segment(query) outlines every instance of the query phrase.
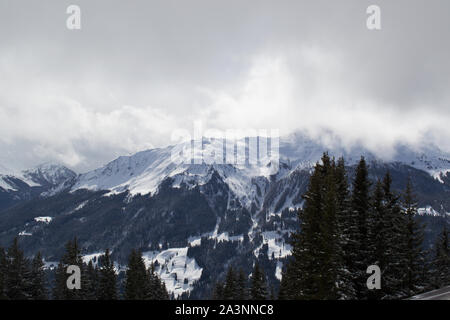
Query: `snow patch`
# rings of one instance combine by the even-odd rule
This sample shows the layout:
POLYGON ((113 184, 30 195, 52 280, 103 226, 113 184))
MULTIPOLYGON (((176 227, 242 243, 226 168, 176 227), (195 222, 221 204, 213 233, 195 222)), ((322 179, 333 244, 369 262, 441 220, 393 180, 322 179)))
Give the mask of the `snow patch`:
POLYGON ((33 219, 37 222, 43 222, 47 224, 49 224, 52 220, 54 218, 47 216, 43 216, 45 217, 36 217, 33 219))
POLYGON ((99 253, 95 253, 84 255, 82 257, 83 262, 87 264, 91 261, 92 261, 94 267, 97 266, 98 262, 98 258, 103 255, 104 255, 104 252, 97 252, 99 253))
POLYGON ((205 233, 200 236, 192 236, 188 238, 188 242, 191 247, 200 246, 201 244, 201 239, 203 238, 212 239, 216 239, 218 243, 219 242, 226 241, 230 241, 232 242, 237 241, 241 242, 245 239, 243 235, 229 236, 229 232, 224 232, 220 234, 218 234, 218 230, 220 222, 220 218, 218 218, 215 228, 212 232, 205 233))
POLYGON ((430 173, 434 179, 438 180, 440 183, 444 184, 444 180, 443 182, 442 177, 448 175, 446 174, 450 173, 450 170, 439 170, 435 171, 431 171, 430 173))
POLYGON ((277 259, 283 258, 291 254, 292 247, 284 241, 283 237, 282 237, 284 233, 289 233, 289 230, 284 230, 282 231, 266 231, 261 233, 263 239, 263 243, 259 247, 254 250, 254 254, 257 258, 259 254, 264 244, 268 245, 267 257, 271 260, 272 258, 277 259))
POLYGON ((426 206, 425 208, 418 208, 418 215, 425 216, 425 215, 437 217, 443 215, 439 213, 439 212, 435 210, 430 206, 426 206))
POLYGON ((44 269, 54 270, 58 266, 59 262, 55 261, 45 261, 45 259, 43 260, 44 264, 44 269))
POLYGON ((90 200, 87 200, 81 203, 76 207, 72 210, 67 213, 67 214, 71 214, 82 209, 89 201, 90 200))
POLYGON ((161 279, 164 282, 169 293, 173 293, 175 297, 177 297, 184 293, 189 292, 193 289, 194 283, 200 279, 203 269, 199 267, 195 260, 187 256, 188 248, 172 248, 162 251, 149 251, 143 253, 143 258, 148 268, 153 263, 159 262, 155 266, 155 271, 161 279))
POLYGON ((280 281, 282 280, 282 271, 283 263, 281 261, 277 261, 275 273, 275 277, 280 281))
POLYGON ((0 188, 1 188, 7 191, 17 191, 17 189, 7 180, 7 176, 0 175, 0 188))

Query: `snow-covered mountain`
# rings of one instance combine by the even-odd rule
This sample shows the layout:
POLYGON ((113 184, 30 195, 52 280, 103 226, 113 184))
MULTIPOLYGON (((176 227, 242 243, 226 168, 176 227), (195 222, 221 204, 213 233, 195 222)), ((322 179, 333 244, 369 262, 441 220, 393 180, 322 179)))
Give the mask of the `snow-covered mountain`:
POLYGON ((94 190, 110 190, 117 193, 128 191, 133 194, 139 193, 144 194, 153 193, 164 178, 171 175, 178 169, 176 165, 171 162, 171 147, 160 149, 154 149, 140 152, 130 156, 122 156, 102 167, 81 175, 80 175, 72 189, 73 190, 83 189, 94 190))
POLYGON ((336 157, 343 156, 348 164, 356 164, 363 155, 368 161, 391 162, 399 162, 427 172, 437 178, 442 174, 446 175, 450 168, 450 153, 445 152, 435 145, 429 143, 425 143, 415 146, 411 146, 403 144, 397 144, 390 155, 381 155, 370 151, 361 145, 354 145, 348 148, 339 142, 327 143, 318 143, 301 133, 294 133, 280 140, 280 156, 290 159, 294 166, 300 166, 307 167, 312 165, 319 160, 325 150, 336 157))
POLYGON ((50 163, 45 163, 34 167, 34 168, 22 171, 22 177, 28 181, 35 184, 42 185, 47 185, 56 186, 61 184, 68 180, 73 179, 78 175, 73 171, 64 166, 56 164, 50 163))
POLYGON ((239 140, 234 155, 234 163, 223 163, 225 146, 219 140, 203 139, 203 150, 195 150, 192 161, 186 161, 186 153, 191 155, 190 143, 143 151, 130 156, 119 157, 102 167, 79 175, 64 167, 47 164, 15 174, 0 174, 0 214, 0 246, 7 246, 18 235, 28 255, 40 250, 48 261, 58 261, 64 251, 64 243, 75 236, 79 239, 84 256, 90 257, 109 248, 118 265, 125 265, 131 248, 139 248, 143 253, 147 263, 159 261, 157 271, 172 293, 178 296, 191 292, 195 298, 203 297, 211 292, 213 283, 225 273, 228 265, 235 265, 250 273, 255 257, 262 264, 271 282, 275 283, 280 279, 282 267, 290 253, 289 236, 298 226, 295 208, 301 207, 312 167, 326 150, 335 157, 344 156, 349 167, 349 176, 353 175, 355 165, 363 154, 369 162, 369 178, 375 180, 382 177, 388 169, 392 173, 394 190, 403 190, 408 177, 412 177, 420 208, 418 218, 427 221, 427 241, 430 242, 450 216, 450 156, 432 145, 418 148, 399 145, 389 159, 380 157, 360 146, 345 148, 336 144, 332 146, 316 142, 301 134, 294 134, 279 140, 280 152, 279 157, 258 157, 258 163, 250 162, 247 140, 239 140), (218 161, 199 161, 212 156, 218 161))
MULTIPOLYGON (((173 179, 172 186, 177 188, 182 184, 193 187, 206 184, 211 178, 213 173, 217 173, 244 207, 248 209, 255 203, 262 205, 263 193, 269 183, 289 180, 290 176, 297 175, 300 170, 309 169, 320 159, 324 151, 328 151, 332 155, 338 157, 343 156, 346 160, 348 165, 356 164, 362 155, 370 162, 399 162, 424 171, 428 173, 441 182, 450 170, 450 154, 444 153, 436 147, 428 145, 422 148, 414 148, 403 145, 397 147, 392 157, 385 159, 377 156, 361 146, 346 148, 340 145, 328 146, 314 141, 303 134, 297 133, 280 139, 280 149, 278 169, 272 171, 273 175, 267 174, 261 174, 261 169, 270 165, 274 165, 274 161, 251 166, 248 160, 248 150, 245 154, 247 158, 239 161, 235 164, 207 164, 201 161, 197 164, 187 163, 175 158, 177 146, 149 150, 140 152, 133 155, 120 157, 104 166, 81 175, 77 179, 71 191, 83 189, 94 190, 108 190, 112 193, 119 193, 127 191, 132 195, 141 194, 154 194, 158 192, 159 185, 168 178, 173 179)), ((203 138, 203 152, 222 152, 223 143, 211 143, 210 139, 203 138)), ((245 144, 244 139, 237 142, 245 144)), ((297 196, 291 192, 291 198, 297 196)), ((186 144, 182 149, 186 150, 186 144)))
POLYGON ((29 187, 55 187, 68 180, 74 179, 77 176, 76 173, 64 166, 50 163, 44 163, 33 168, 17 172, 6 169, 6 167, 0 167, 0 187, 5 190, 16 191, 25 185, 29 187))
POLYGON ((2 167, 0 175, 0 210, 7 208, 21 202, 30 200, 36 197, 54 194, 72 185, 73 181, 77 176, 75 172, 61 165, 51 164, 47 163, 38 166, 31 169, 15 172, 2 167))
MULTIPOLYGON (((237 161, 241 164, 210 164, 202 163, 196 164, 183 161, 177 153, 179 146, 170 146, 165 148, 155 149, 140 152, 134 155, 120 157, 101 168, 79 175, 71 191, 83 189, 94 190, 108 190, 115 194, 127 191, 132 195, 141 194, 157 194, 160 184, 168 178, 172 179, 172 187, 178 187, 182 185, 193 187, 203 185, 210 181, 214 173, 218 174, 242 204, 248 207, 257 196, 255 182, 263 171, 260 166, 245 165, 245 160, 237 161)), ((205 138, 204 145, 209 145, 209 151, 213 152, 223 146, 219 144, 212 144, 205 138), (211 148, 212 145, 217 149, 211 148)), ((263 168, 271 163, 266 163, 263 168)))

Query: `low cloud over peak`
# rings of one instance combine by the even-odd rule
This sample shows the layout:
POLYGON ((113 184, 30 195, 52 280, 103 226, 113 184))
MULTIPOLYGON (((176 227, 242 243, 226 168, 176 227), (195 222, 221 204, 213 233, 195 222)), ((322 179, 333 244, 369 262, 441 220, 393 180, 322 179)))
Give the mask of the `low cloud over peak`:
POLYGON ((170 144, 171 132, 178 128, 192 129, 194 121, 200 120, 208 127, 220 129, 279 129, 283 135, 302 129, 318 140, 329 131, 346 145, 361 143, 375 151, 388 153, 395 143, 419 144, 426 140, 450 152, 450 92, 450 40, 450 3, 446 1, 376 1, 381 8, 382 30, 369 31, 366 27, 368 1, 205 1, 136 1, 132 4, 121 1, 78 1, 82 14, 82 30, 68 31, 65 22, 70 1, 49 1, 43 2, 5 1, 0 4, 0 116, 0 162, 8 167, 24 168, 46 161, 61 162, 80 171, 98 166, 119 155, 170 144))

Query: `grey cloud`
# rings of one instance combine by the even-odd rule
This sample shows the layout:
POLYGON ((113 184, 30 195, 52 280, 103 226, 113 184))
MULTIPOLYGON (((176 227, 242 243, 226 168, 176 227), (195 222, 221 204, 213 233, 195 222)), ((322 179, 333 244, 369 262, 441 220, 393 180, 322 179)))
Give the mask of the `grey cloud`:
POLYGON ((6 166, 26 167, 47 160, 61 161, 78 170, 88 170, 121 154, 170 143, 170 131, 179 127, 191 128, 194 120, 200 119, 211 126, 222 128, 233 127, 282 128, 287 132, 304 128, 319 137, 322 129, 330 129, 349 143, 359 140, 374 148, 380 145, 389 145, 399 140, 415 143, 430 137, 444 149, 450 150, 450 132, 447 125, 450 115, 450 63, 447 59, 450 55, 450 5, 449 1, 363 0, 333 1, 209 1, 205 0, 173 1, 113 0, 43 1, 3 0, 0 4, 0 124, 0 163, 6 166), (382 11, 382 31, 368 31, 365 26, 365 10, 369 4, 378 4, 382 11), (65 28, 66 9, 69 4, 78 4, 82 11, 82 31, 70 31, 65 28), (373 138, 369 130, 382 133, 373 138))

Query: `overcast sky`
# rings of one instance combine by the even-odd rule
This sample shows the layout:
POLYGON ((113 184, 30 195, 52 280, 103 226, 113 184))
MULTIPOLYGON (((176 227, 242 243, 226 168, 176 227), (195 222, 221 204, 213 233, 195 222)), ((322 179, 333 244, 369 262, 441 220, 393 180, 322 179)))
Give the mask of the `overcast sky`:
POLYGON ((398 141, 417 144, 425 139, 450 152, 450 1, 374 0, 335 1, 191 0, 178 1, 48 0, 34 1, 0 0, 0 163, 9 168, 20 169, 48 161, 60 162, 80 172, 102 165, 118 156, 149 148, 168 145, 174 128, 192 129, 194 121, 201 120, 206 128, 279 129, 283 135, 296 130, 306 130, 315 138, 325 130, 333 132, 347 144, 361 142, 371 149, 383 152, 398 141), (381 31, 371 31, 366 28, 366 9, 372 3, 381 7, 381 31), (81 7, 81 30, 68 30, 66 9, 71 3, 81 7))

